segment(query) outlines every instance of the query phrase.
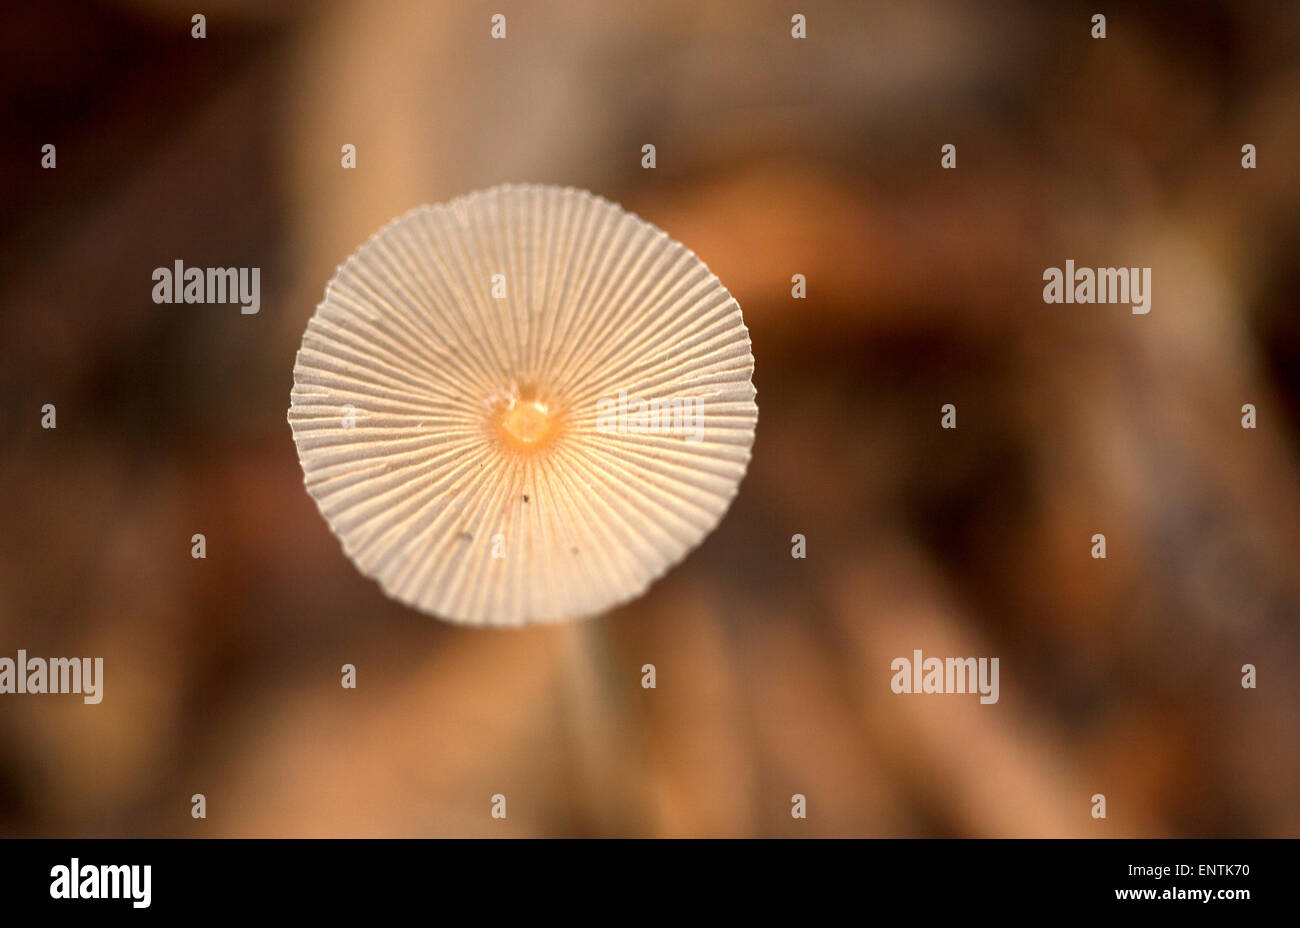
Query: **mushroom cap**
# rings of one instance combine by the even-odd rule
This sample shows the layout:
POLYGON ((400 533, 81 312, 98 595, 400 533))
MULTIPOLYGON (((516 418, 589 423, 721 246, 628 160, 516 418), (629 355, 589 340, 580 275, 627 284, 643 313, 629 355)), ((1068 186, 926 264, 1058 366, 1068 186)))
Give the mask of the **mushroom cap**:
POLYGON ((339 267, 307 327, 297 358, 288 417, 309 492, 351 560, 392 597, 430 614, 467 624, 508 626, 590 617, 637 596, 711 532, 730 505, 750 458, 757 416, 749 337, 737 302, 697 256, 660 230, 597 195, 570 188, 510 185, 473 193, 441 205, 420 207, 387 225, 339 267))

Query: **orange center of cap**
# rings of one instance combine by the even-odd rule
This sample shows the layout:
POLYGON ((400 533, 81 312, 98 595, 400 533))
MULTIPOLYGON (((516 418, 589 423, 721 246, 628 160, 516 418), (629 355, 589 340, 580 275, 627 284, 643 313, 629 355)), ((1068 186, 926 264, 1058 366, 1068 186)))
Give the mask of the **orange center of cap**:
POLYGON ((495 416, 497 433, 502 443, 515 451, 529 453, 537 451, 549 444, 556 432, 557 418, 548 405, 525 394, 519 398, 506 401, 497 408, 495 416))

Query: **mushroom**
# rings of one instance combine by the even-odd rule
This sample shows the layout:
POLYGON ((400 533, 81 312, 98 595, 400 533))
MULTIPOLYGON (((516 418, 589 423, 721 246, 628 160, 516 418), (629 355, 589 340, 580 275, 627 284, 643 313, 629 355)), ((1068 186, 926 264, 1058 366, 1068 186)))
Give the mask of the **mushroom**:
POLYGON ((308 324, 296 361, 288 419, 310 494, 356 567, 395 599, 444 619, 475 625, 513 626, 590 617, 636 597, 712 532, 730 504, 749 461, 757 416, 749 337, 737 302, 696 255, 647 222, 596 195, 570 188, 507 185, 414 210, 386 226, 340 266, 308 324))

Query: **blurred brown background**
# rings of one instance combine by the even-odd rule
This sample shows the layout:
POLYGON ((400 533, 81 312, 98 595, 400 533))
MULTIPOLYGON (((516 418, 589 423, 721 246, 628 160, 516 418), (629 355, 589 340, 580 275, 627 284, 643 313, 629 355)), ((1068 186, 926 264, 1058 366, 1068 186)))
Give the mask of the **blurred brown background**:
POLYGON ((105 701, 90 707, 74 696, 0 696, 0 833, 15 835, 1300 835, 1299 444, 1300 10, 1294 2, 1060 3, 356 2, 15 2, 1 18, 2 156, 0 655, 103 656, 105 701), (740 300, 753 339, 760 418, 753 463, 730 515, 699 550, 636 602, 588 624, 507 632, 463 630, 398 606, 352 568, 306 493, 285 418, 297 341, 335 266, 394 215, 478 188, 522 181, 573 184, 622 203, 696 251, 740 300), (889 662, 916 647, 928 655, 1000 657, 1001 701, 892 695, 889 662), (1153 267, 1153 310, 1043 304, 1041 272, 1065 262, 1153 267), (153 267, 185 264, 262 267, 262 311, 151 303, 153 267), (490 795, 507 794, 509 820, 489 819, 490 795), (957 405, 959 429, 939 430, 941 404, 957 405), (939 169, 940 145, 957 145, 958 170, 939 169), (1107 14, 1108 39, 1089 38, 1091 13, 1107 14), (1089 557, 1092 533, 1108 535, 1109 559, 1089 557), (808 300, 790 299, 791 274, 807 274, 808 300), (794 792, 808 795, 808 821, 790 819, 794 792), (208 820, 190 819, 190 795, 207 795, 208 820), (39 428, 43 403, 57 404, 58 430, 39 428), (1241 404, 1258 406, 1259 429, 1240 428, 1241 404), (809 38, 790 38, 791 13, 807 15, 809 38), (207 534, 208 559, 190 558, 192 533, 207 534), (358 689, 339 687, 341 664, 357 665, 358 689), (1259 689, 1241 688, 1241 664, 1258 666, 1259 689), (191 13, 206 13, 208 38, 191 39, 191 13), (507 15, 508 39, 489 38, 494 12, 507 15), (38 167, 45 142, 57 144, 57 170, 38 167), (808 536, 807 560, 789 557, 794 532, 808 536), (1090 818, 1094 792, 1107 795, 1108 820, 1090 818), (357 145, 357 170, 340 168, 342 144, 357 145), (658 689, 639 687, 645 662, 657 664, 658 689), (640 169, 645 142, 657 144, 658 169, 640 169), (1258 169, 1240 168, 1244 143, 1258 146, 1258 169))

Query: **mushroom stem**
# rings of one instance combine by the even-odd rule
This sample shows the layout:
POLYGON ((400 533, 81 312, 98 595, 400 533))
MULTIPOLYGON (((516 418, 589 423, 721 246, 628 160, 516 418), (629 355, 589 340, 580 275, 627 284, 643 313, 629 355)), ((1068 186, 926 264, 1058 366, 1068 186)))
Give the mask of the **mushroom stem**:
POLYGON ((585 811, 595 833, 621 833, 645 818, 646 800, 638 766, 632 763, 639 751, 628 735, 635 730, 623 688, 617 682, 617 657, 605 622, 585 621, 561 627, 558 632, 564 636, 564 711, 573 740, 580 794, 586 797, 585 811), (617 807, 619 799, 630 805, 617 807))

